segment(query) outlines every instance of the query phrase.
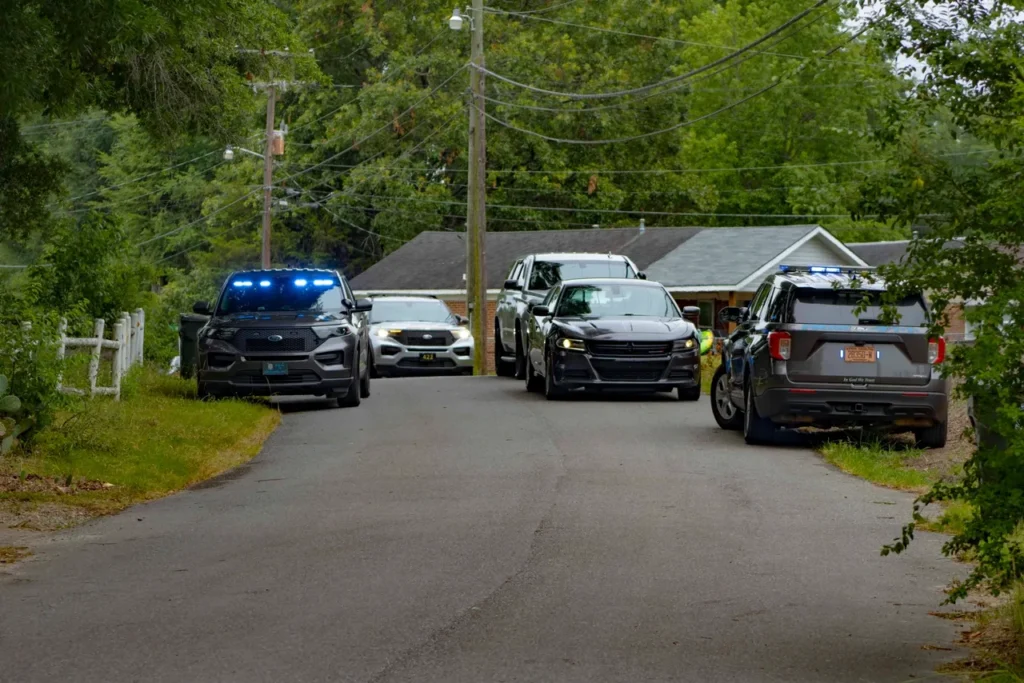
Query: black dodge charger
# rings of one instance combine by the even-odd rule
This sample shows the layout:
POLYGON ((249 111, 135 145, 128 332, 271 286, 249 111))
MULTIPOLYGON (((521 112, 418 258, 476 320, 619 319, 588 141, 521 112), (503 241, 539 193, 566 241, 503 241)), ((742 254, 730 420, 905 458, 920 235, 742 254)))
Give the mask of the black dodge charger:
POLYGON ((685 319, 667 290, 658 283, 629 279, 587 279, 565 281, 551 289, 544 300, 531 308, 527 316, 526 383, 529 391, 542 391, 548 399, 560 398, 573 389, 620 390, 662 392, 676 390, 681 401, 697 401, 700 396, 700 340, 697 328, 685 319))

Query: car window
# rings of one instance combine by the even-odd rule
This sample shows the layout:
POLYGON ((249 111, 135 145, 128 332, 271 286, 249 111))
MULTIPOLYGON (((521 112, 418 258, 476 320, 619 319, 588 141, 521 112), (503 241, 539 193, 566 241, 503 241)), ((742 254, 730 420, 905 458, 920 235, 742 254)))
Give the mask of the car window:
POLYGON ((544 299, 541 305, 548 307, 549 309, 553 307, 554 303, 558 298, 562 288, 559 285, 552 288, 548 293, 544 299))
MULTIPOLYGON (((791 303, 792 321, 796 323, 845 325, 885 325, 882 307, 878 305, 867 305, 863 311, 859 310, 869 293, 862 290, 849 290, 815 289, 797 289, 791 303)), ((928 325, 928 314, 923 298, 919 296, 908 296, 897 303, 896 307, 899 318, 897 325, 912 327, 923 327, 928 325)))
POLYGON ((583 284, 566 286, 557 307, 556 315, 560 317, 615 317, 626 316, 672 318, 680 317, 679 310, 671 296, 661 287, 613 283, 607 284, 583 284))
POLYGON ((548 290, 556 284, 565 280, 600 278, 624 278, 635 279, 636 274, 626 261, 618 260, 579 260, 565 259, 556 260, 535 261, 529 279, 528 289, 534 291, 548 290))
POLYGON ((341 281, 335 276, 317 272, 304 273, 300 272, 282 273, 253 272, 240 274, 230 280, 219 301, 217 311, 218 315, 272 312, 297 312, 328 313, 339 312, 345 309, 346 294, 341 281))
POLYGON ((789 291, 778 290, 767 307, 766 322, 782 322, 785 316, 785 312, 789 291))
POLYGON ((748 320, 755 321, 761 319, 761 313, 771 287, 769 284, 764 284, 756 293, 750 305, 748 313, 748 320))
POLYGON ((506 279, 510 280, 514 280, 519 281, 522 275, 523 265, 523 261, 517 261, 513 266, 507 278, 506 279))

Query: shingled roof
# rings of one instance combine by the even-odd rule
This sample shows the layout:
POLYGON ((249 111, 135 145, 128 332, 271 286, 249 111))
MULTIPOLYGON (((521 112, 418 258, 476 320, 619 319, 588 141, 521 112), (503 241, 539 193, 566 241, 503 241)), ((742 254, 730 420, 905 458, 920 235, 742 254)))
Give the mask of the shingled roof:
MULTIPOLYGON (((826 231, 814 225, 730 228, 672 227, 666 228, 620 228, 535 231, 488 232, 486 242, 486 277, 488 290, 500 289, 514 261, 527 255, 537 253, 584 252, 621 254, 630 258, 655 281, 687 292, 705 286, 733 288, 760 274, 766 265, 799 247, 801 251, 791 254, 796 258, 827 259, 830 264, 841 260, 842 265, 859 265, 857 257, 826 231)), ((364 292, 407 291, 438 292, 464 290, 466 246, 464 233, 444 232, 424 232, 352 280, 353 289, 364 292)))
MULTIPOLYGON (((863 243, 851 243, 846 245, 861 258, 873 267, 900 262, 907 253, 910 242, 909 240, 896 241, 873 242, 863 243)), ((945 243, 945 249, 960 249, 963 245, 960 241, 955 240, 945 243)))

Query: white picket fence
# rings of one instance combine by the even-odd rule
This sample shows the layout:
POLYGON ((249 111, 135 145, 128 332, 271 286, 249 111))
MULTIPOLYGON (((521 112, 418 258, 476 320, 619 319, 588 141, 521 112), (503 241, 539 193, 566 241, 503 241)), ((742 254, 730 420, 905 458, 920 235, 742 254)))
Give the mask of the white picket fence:
POLYGON ((131 367, 142 364, 145 335, 145 312, 141 308, 132 313, 123 312, 119 320, 114 324, 112 338, 105 339, 105 320, 95 319, 93 336, 86 338, 66 337, 67 321, 62 319, 60 325, 60 342, 58 352, 60 360, 64 358, 68 348, 88 348, 92 350, 88 373, 89 389, 81 389, 63 385, 63 378, 58 379, 58 388, 62 393, 85 396, 110 395, 119 401, 121 392, 121 380, 131 367), (113 349, 113 374, 112 386, 98 386, 99 371, 104 349, 113 349))

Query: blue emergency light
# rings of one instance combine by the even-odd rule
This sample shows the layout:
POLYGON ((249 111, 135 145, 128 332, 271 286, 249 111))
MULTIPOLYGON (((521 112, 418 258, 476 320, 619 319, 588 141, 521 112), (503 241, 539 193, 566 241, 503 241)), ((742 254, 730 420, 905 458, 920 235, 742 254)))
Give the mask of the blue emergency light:
POLYGON ((247 280, 243 281, 244 280, 238 280, 233 282, 233 286, 242 288, 243 287, 251 287, 253 283, 247 280))

